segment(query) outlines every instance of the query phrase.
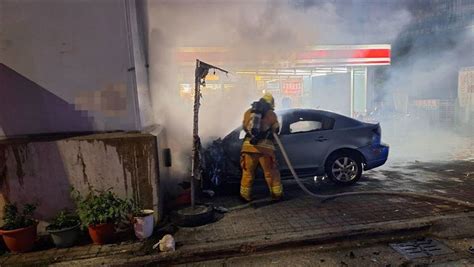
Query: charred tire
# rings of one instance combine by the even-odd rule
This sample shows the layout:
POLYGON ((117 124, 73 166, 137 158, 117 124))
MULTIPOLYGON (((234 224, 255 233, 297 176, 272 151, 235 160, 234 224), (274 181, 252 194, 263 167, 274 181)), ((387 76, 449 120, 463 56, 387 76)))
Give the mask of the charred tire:
POLYGON ((208 206, 200 205, 196 205, 194 209, 190 207, 183 208, 173 212, 172 215, 172 220, 176 225, 186 227, 193 227, 207 224, 214 221, 214 211, 212 207, 208 206))
POLYGON ((341 152, 330 156, 326 162, 325 166, 326 174, 335 184, 340 185, 351 185, 357 182, 361 178, 362 174, 362 159, 356 154, 348 151, 346 152, 341 152))

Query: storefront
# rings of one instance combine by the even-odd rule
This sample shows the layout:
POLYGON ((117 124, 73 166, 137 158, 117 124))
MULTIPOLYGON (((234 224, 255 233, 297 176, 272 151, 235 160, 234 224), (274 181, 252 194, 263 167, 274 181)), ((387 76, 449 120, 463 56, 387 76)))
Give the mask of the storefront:
MULTIPOLYGON (((387 44, 380 45, 337 45, 308 47, 305 51, 293 53, 288 57, 276 62, 268 61, 264 64, 260 62, 243 62, 234 56, 232 51, 221 48, 180 48, 177 57, 183 69, 190 70, 196 58, 228 67, 233 73, 232 78, 221 79, 213 74, 207 78, 207 90, 218 92, 224 92, 235 87, 237 82, 243 82, 258 92, 272 92, 279 106, 285 108, 306 107, 330 110, 355 117, 366 114, 368 103, 368 91, 370 83, 368 76, 369 69, 379 66, 390 65, 390 58, 391 46, 387 44)), ((182 95, 192 94, 192 82, 180 79, 180 91, 182 95)))

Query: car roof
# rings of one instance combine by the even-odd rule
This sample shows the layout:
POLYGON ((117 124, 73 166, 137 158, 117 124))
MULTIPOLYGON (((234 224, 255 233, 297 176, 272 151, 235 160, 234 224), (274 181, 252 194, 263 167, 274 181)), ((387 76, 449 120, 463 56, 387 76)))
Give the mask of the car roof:
POLYGON ((363 124, 363 123, 355 119, 336 113, 324 110, 311 109, 307 108, 293 108, 291 109, 284 109, 275 111, 277 115, 282 116, 292 114, 297 112, 300 113, 316 114, 325 116, 331 118, 335 119, 338 123, 339 125, 343 126, 353 126, 363 124))
POLYGON ((346 117, 344 118, 352 119, 343 115, 328 111, 324 110, 298 108, 292 108, 290 109, 284 109, 275 111, 276 114, 279 115, 285 115, 297 112, 308 113, 318 114, 327 116, 333 118, 346 117))

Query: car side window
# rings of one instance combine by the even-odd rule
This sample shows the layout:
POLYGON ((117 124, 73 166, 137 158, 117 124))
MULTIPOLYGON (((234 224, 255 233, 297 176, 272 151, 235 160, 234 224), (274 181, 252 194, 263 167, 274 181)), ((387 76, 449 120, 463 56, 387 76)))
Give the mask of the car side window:
POLYGON ((294 133, 305 132, 313 131, 322 129, 322 123, 319 121, 306 121, 302 120, 300 121, 294 122, 290 124, 289 129, 290 127, 290 133, 294 133))
POLYGON ((320 114, 308 112, 302 112, 294 114, 289 122, 289 127, 288 132, 291 134, 299 133, 316 131, 327 130, 333 129, 334 123, 334 119, 325 116, 320 114))

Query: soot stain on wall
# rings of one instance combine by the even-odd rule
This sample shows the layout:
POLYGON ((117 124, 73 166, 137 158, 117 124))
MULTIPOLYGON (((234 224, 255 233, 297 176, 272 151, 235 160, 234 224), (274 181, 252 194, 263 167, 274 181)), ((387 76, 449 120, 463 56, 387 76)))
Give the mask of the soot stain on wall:
POLYGON ((7 150, 7 146, 5 145, 0 145, 0 189, 5 198, 7 198, 10 192, 10 191, 7 174, 8 174, 8 169, 6 160, 7 160, 6 156, 7 150))
POLYGON ((22 187, 24 184, 24 178, 26 174, 23 167, 24 163, 26 163, 28 156, 28 150, 27 144, 18 144, 11 146, 11 149, 15 159, 16 165, 16 173, 18 180, 19 183, 22 187))
POLYGON ((81 166, 82 167, 83 179, 84 184, 88 184, 88 176, 86 170, 86 165, 84 161, 83 155, 81 149, 81 145, 79 144, 78 148, 77 157, 77 161, 81 166))
POLYGON ((153 136, 143 135, 132 137, 120 137, 100 140, 107 146, 113 147, 116 149, 123 171, 124 186, 127 195, 131 194, 135 200, 139 202, 144 207, 152 208, 153 204, 152 202, 153 191, 150 176, 156 166, 152 165, 153 160, 151 159, 156 153, 156 141, 153 136), (132 191, 129 193, 130 187, 132 191))

